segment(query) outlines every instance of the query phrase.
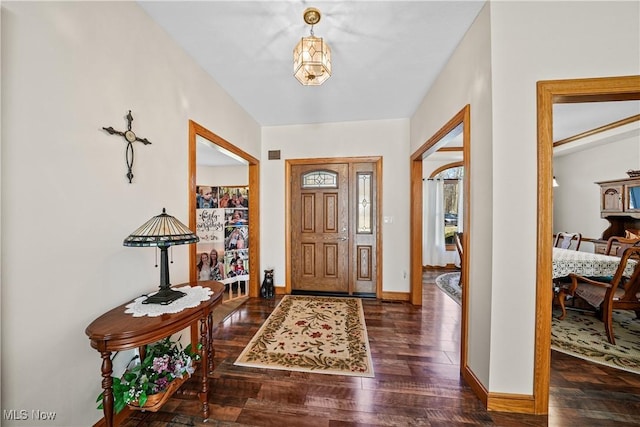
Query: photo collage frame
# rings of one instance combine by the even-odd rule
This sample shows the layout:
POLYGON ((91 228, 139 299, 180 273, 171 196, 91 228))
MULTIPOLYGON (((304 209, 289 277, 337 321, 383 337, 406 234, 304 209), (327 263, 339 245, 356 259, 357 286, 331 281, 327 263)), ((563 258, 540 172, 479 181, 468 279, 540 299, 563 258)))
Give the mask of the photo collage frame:
POLYGON ((248 226, 248 186, 218 186, 196 185, 196 233, 200 240, 197 244, 197 255, 196 259, 198 276, 198 280, 216 280, 225 283, 231 283, 235 277, 248 275, 250 264, 248 248, 249 239, 248 226))

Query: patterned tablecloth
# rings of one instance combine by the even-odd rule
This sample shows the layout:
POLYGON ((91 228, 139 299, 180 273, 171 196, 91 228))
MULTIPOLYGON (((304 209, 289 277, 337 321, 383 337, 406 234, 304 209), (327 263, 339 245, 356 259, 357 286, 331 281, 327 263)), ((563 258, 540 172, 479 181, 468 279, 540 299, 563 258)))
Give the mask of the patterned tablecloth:
MULTIPOLYGON (((558 248, 553 247, 553 269, 552 278, 558 278, 567 276, 571 273, 589 277, 614 276, 621 259, 618 257, 605 255, 558 248)), ((636 260, 629 260, 625 270, 625 276, 630 277, 635 267, 636 260)))

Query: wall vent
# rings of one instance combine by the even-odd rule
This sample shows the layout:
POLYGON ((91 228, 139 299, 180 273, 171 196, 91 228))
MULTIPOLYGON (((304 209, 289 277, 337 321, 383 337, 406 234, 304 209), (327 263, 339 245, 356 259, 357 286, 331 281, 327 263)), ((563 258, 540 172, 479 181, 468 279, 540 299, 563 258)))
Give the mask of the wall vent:
POLYGON ((271 160, 277 160, 281 159, 281 155, 280 150, 269 150, 268 153, 268 159, 271 160))

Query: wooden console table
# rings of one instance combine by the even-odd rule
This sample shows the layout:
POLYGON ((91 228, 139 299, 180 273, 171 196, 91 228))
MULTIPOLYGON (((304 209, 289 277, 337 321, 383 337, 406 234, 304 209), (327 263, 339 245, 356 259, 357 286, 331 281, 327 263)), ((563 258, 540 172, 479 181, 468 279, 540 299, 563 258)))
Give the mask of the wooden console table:
POLYGON ((91 346, 101 353, 102 361, 101 373, 102 377, 104 418, 107 427, 113 427, 113 407, 114 406, 111 352, 116 351, 127 350, 153 343, 195 324, 200 320, 200 342, 202 346, 200 365, 202 376, 201 388, 198 396, 202 406, 203 419, 207 419, 209 415, 208 400, 208 371, 213 370, 212 321, 212 311, 215 306, 221 303, 224 287, 222 283, 212 281, 188 283, 192 286, 197 285, 210 288, 213 292, 209 299, 200 303, 197 307, 188 308, 178 313, 170 314, 165 314, 155 317, 144 316, 140 317, 134 317, 130 314, 125 313, 126 307, 130 301, 105 313, 92 322, 85 331, 91 342, 91 346))

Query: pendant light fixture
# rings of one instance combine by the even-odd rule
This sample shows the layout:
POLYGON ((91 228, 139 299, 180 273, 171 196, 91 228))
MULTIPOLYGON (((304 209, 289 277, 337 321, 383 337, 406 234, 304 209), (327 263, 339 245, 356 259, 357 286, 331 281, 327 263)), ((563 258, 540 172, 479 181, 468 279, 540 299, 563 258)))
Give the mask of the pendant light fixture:
POLYGON ((331 51, 329 45, 322 38, 314 36, 313 26, 319 22, 321 18, 321 14, 319 10, 315 8, 307 8, 303 14, 303 19, 311 28, 309 37, 302 37, 301 41, 296 45, 293 51, 294 61, 294 75, 298 81, 304 85, 312 86, 315 85, 320 85, 331 76, 331 51))

